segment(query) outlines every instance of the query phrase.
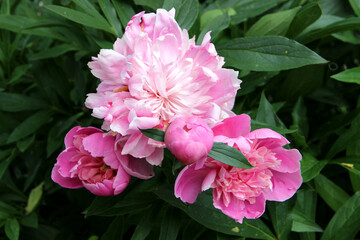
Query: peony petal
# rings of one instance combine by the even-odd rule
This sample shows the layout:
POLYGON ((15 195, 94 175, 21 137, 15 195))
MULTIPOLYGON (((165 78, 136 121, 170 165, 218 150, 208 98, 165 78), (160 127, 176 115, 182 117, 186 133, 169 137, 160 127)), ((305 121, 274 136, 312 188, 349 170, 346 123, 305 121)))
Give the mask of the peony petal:
POLYGON ((77 178, 63 177, 59 172, 59 168, 61 167, 57 164, 56 163, 52 170, 51 177, 53 181, 57 183, 61 186, 65 188, 75 189, 80 188, 84 187, 83 186, 82 182, 77 178))
POLYGON ((216 195, 216 191, 214 189, 213 193, 214 199, 214 204, 215 208, 219 209, 226 215, 234 219, 238 222, 242 223, 244 217, 250 219, 254 219, 259 217, 264 213, 265 209, 265 199, 263 195, 264 194, 262 194, 255 199, 255 203, 251 204, 246 200, 241 200, 237 198, 233 195, 231 193, 231 199, 230 197, 229 205, 227 206, 222 202, 222 198, 218 198, 214 195, 216 195))
POLYGON ((164 157, 164 150, 161 148, 154 148, 154 152, 150 155, 147 157, 146 158, 147 162, 151 164, 151 165, 160 166, 162 161, 164 157))
POLYGON ((245 114, 240 115, 228 118, 217 124, 212 129, 214 133, 214 137, 219 135, 224 136, 231 138, 238 138, 238 137, 247 135, 250 131, 251 129, 250 122, 251 120, 249 116, 245 114))
POLYGON ((130 176, 124 169, 124 168, 120 165, 118 169, 116 177, 113 183, 114 193, 114 195, 116 195, 120 193, 126 188, 130 181, 130 176))
POLYGON ((64 141, 65 143, 65 148, 69 148, 74 146, 73 143, 74 136, 77 132, 77 131, 81 129, 81 127, 79 126, 77 126, 73 128, 66 134, 64 141))
POLYGON ((198 195, 202 191, 203 185, 205 189, 212 177, 213 172, 211 168, 204 168, 197 170, 193 169, 195 168, 194 164, 184 168, 177 177, 175 184, 175 196, 183 201, 183 202, 194 203, 198 195), (207 176, 209 173, 212 175, 207 178, 207 176))
POLYGON ((279 147, 277 148, 271 149, 272 152, 276 153, 276 158, 281 160, 281 164, 274 168, 273 169, 277 171, 285 173, 285 172, 290 173, 298 171, 300 168, 300 160, 302 159, 302 155, 301 154, 297 149, 293 149, 289 150, 279 147))
POLYGON ((74 161, 75 157, 78 155, 77 150, 75 147, 70 147, 72 148, 67 148, 67 149, 60 153, 57 159, 57 165, 59 168, 59 174, 60 174, 64 177, 71 177, 71 170, 79 163, 76 161, 74 161))
POLYGON ((271 180, 272 180, 273 186, 272 190, 270 190, 264 191, 264 195, 266 199, 266 200, 275 201, 284 201, 292 197, 301 185, 302 183, 302 179, 300 170, 296 171, 298 172, 290 173, 283 173, 275 171, 271 171, 273 172, 273 176, 271 180))
POLYGON ((113 182, 112 180, 104 180, 103 182, 99 182, 94 184, 83 182, 84 187, 87 189, 92 193, 99 196, 110 196, 114 195, 113 182))
POLYGON ((115 139, 112 135, 105 135, 105 137, 103 133, 95 133, 83 138, 83 143, 84 149, 88 151, 94 157, 101 157, 105 156, 109 152, 113 152, 114 149, 115 139))
POLYGON ((270 129, 264 128, 262 129, 257 129, 246 135, 245 137, 249 139, 270 139, 268 140, 274 139, 279 142, 280 146, 286 145, 290 142, 280 134, 270 129))

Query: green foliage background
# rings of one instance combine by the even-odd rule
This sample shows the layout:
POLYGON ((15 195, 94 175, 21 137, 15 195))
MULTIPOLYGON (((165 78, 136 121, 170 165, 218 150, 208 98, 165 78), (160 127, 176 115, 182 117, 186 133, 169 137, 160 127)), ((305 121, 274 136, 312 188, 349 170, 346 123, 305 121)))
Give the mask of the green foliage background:
POLYGON ((360 219, 360 111, 359 91, 360 77, 359 57, 360 0, 204 0, 136 0, 132 1, 100 0, 0 0, 0 237, 12 239, 86 239, 90 240, 127 239, 215 239, 219 240, 238 239, 263 239, 338 240, 359 239, 360 219), (303 154, 302 167, 303 185, 293 198, 283 203, 267 202, 266 213, 258 220, 245 220, 243 224, 237 224, 212 206, 211 192, 202 193, 194 205, 184 204, 173 196, 173 184, 181 166, 168 153, 161 168, 156 168, 156 177, 146 181, 134 179, 122 194, 112 197, 95 197, 85 190, 63 189, 50 180, 51 169, 63 147, 63 137, 75 125, 100 127, 101 121, 90 116, 91 112, 83 106, 87 93, 94 92, 98 82, 90 73, 86 63, 103 48, 110 48, 117 37, 121 37, 128 21, 134 14, 143 10, 150 12, 162 7, 168 10, 175 6, 177 22, 194 36, 199 44, 207 31, 212 31, 212 40, 219 54, 225 57, 226 66, 239 70, 243 83, 237 97, 234 112, 251 114, 253 129, 267 127, 286 135, 293 148, 298 148, 303 154))

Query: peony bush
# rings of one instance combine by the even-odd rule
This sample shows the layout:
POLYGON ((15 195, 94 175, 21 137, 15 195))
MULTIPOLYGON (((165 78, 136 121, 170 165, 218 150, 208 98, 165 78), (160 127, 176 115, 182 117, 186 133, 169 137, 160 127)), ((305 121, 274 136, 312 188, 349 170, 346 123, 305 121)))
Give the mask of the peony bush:
POLYGON ((272 1, 189 1, 185 0, 133 1, 100 0, 80 1, 21 1, 0 3, 0 130, 0 233, 10 239, 239 239, 357 239, 360 226, 358 141, 358 61, 357 50, 359 42, 357 31, 359 8, 357 1, 272 1))

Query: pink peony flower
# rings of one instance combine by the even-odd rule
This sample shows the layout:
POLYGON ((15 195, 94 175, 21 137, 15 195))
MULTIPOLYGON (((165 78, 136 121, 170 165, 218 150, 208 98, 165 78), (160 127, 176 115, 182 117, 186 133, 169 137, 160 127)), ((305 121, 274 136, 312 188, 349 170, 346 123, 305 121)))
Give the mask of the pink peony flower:
POLYGON ((300 171, 300 161, 302 157, 298 150, 294 149, 288 150, 281 147, 289 143, 283 136, 269 129, 260 129, 250 132, 250 116, 243 114, 238 116, 230 117, 219 123, 213 129, 215 142, 223 142, 241 151, 254 167, 251 169, 243 169, 230 166, 210 158, 208 158, 202 168, 196 169, 194 165, 184 168, 177 177, 175 185, 175 195, 185 202, 193 203, 200 192, 212 188, 213 194, 214 206, 230 217, 241 223, 244 217, 250 219, 258 218, 264 213, 266 200, 277 201, 284 201, 293 196, 302 183, 302 179, 300 171))
POLYGON ((129 154, 137 158, 145 158, 151 165, 160 165, 163 158, 163 144, 148 138, 141 133, 139 129, 157 128, 162 130, 177 117, 199 116, 211 126, 227 117, 235 115, 231 112, 237 90, 241 81, 237 79, 238 72, 222 68, 224 61, 223 57, 218 56, 214 46, 210 41, 210 33, 206 34, 201 45, 195 45, 194 38, 190 39, 186 30, 181 30, 174 18, 175 10, 167 11, 159 8, 156 13, 139 13, 130 20, 121 39, 117 39, 112 49, 102 49, 97 57, 93 57, 93 61, 88 64, 91 69, 92 74, 101 80, 96 93, 87 94, 86 106, 93 110, 93 116, 104 120, 103 129, 113 131, 127 137, 123 147, 122 154, 129 154))
POLYGON ((115 137, 109 134, 105 134, 99 129, 91 127, 82 128, 78 126, 70 130, 65 137, 65 145, 66 149, 58 156, 57 161, 52 171, 52 176, 53 181, 66 188, 72 188, 72 189, 84 187, 95 195, 106 196, 120 194, 126 187, 130 180, 130 175, 124 169, 114 151, 115 137))
POLYGON ((206 159, 213 145, 214 134, 205 121, 198 117, 191 117, 186 119, 180 118, 175 119, 169 126, 166 131, 165 136, 165 145, 179 161, 186 165, 189 165, 196 162, 201 166, 202 166, 206 159))

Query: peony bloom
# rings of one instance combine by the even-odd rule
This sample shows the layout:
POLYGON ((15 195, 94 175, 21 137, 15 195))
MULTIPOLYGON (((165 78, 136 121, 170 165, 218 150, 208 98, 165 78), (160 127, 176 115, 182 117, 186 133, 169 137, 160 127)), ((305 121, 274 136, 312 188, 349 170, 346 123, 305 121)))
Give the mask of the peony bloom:
POLYGON ((167 11, 159 8, 156 13, 139 13, 130 20, 121 39, 117 39, 112 49, 102 49, 97 57, 93 57, 93 61, 88 64, 91 69, 92 74, 101 80, 96 93, 87 94, 86 106, 94 111, 91 115, 104 120, 103 129, 112 131, 126 137, 123 147, 122 154, 129 154, 137 158, 145 158, 151 165, 160 165, 163 158, 163 152, 164 144, 148 138, 141 133, 139 129, 157 128, 165 131, 168 124, 178 117, 184 118, 192 116, 197 116, 202 118, 211 126, 227 117, 235 115, 231 112, 237 90, 241 81, 237 79, 238 72, 222 68, 224 61, 223 57, 218 56, 214 46, 210 41, 210 33, 206 34, 201 45, 195 45, 195 38, 189 39, 187 30, 181 30, 174 18, 175 10, 167 11))
POLYGON ((175 185, 175 195, 185 202, 193 203, 200 192, 212 188, 213 190, 213 196, 214 206, 222 211, 223 213, 241 223, 244 217, 250 219, 258 218, 264 213, 266 200, 275 201, 284 201, 293 196, 302 183, 302 179, 300 171, 300 161, 302 157, 298 150, 294 149, 288 150, 281 147, 289 143, 283 136, 269 129, 260 129, 250 132, 250 116, 243 114, 238 116, 230 117, 219 123, 213 129, 215 142, 223 142, 241 151, 254 167, 251 169, 243 169, 230 166, 210 158, 208 158, 202 168, 196 169, 194 165, 184 168, 178 176, 175 185))
POLYGON ((58 156, 57 161, 52 171, 52 176, 53 181, 66 188, 79 188, 84 187, 95 195, 106 196, 115 195, 121 193, 126 187, 130 180, 130 175, 124 169, 114 151, 115 141, 115 137, 109 134, 105 134, 100 130, 96 128, 90 127, 83 128, 78 126, 70 130, 65 137, 65 145, 66 149, 58 156))
POLYGON ((165 145, 179 161, 186 165, 189 165, 196 162, 200 162, 201 166, 205 161, 213 145, 214 134, 205 121, 198 117, 191 117, 186 119, 180 118, 175 119, 169 126, 166 131, 165 136, 165 145))

